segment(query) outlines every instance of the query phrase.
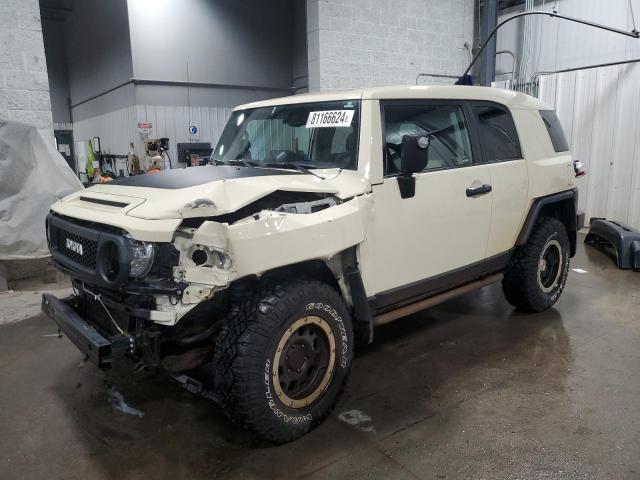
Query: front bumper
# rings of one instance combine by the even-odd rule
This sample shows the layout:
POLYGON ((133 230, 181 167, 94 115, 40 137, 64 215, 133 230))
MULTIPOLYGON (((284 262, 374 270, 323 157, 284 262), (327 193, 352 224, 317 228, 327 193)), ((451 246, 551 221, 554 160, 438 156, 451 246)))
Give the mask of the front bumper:
POLYGON ((132 346, 132 341, 129 337, 122 335, 114 335, 107 338, 78 314, 74 308, 74 296, 60 299, 50 294, 43 294, 42 301, 42 311, 58 325, 59 331, 68 337, 82 353, 86 355, 90 361, 102 369, 109 369, 114 358, 122 357, 130 351, 132 346))

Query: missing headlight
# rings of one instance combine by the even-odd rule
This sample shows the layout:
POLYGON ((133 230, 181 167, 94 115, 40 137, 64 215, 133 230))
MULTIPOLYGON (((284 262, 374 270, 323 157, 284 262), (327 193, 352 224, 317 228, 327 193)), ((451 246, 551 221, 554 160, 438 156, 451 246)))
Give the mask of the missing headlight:
POLYGON ((225 270, 228 270, 231 266, 232 262, 230 256, 224 251, 205 246, 199 246, 191 253, 191 258, 196 266, 202 266, 213 267, 225 270))

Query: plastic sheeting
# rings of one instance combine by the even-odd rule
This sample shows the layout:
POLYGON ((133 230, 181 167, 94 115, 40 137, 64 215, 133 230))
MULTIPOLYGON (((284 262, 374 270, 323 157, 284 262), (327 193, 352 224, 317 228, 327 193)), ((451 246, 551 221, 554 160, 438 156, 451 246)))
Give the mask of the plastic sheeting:
POLYGON ((47 257, 49 253, 46 242, 45 219, 50 207, 56 200, 82 188, 81 183, 59 152, 45 140, 35 126, 10 121, 0 121, 0 260, 11 260, 47 257))

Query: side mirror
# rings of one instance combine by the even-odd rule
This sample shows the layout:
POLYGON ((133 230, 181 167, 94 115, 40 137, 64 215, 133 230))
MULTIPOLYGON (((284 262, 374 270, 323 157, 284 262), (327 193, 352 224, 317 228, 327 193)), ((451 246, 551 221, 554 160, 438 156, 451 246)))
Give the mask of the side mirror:
POLYGON ((400 168, 401 175, 397 177, 401 198, 411 198, 415 196, 415 188, 416 180, 412 174, 423 171, 428 163, 428 150, 430 141, 428 137, 423 135, 404 135, 402 139, 401 162, 400 168))
POLYGON ((410 175, 424 170, 428 163, 428 152, 430 141, 428 137, 423 135, 404 135, 402 139, 401 158, 401 173, 404 175, 410 175))

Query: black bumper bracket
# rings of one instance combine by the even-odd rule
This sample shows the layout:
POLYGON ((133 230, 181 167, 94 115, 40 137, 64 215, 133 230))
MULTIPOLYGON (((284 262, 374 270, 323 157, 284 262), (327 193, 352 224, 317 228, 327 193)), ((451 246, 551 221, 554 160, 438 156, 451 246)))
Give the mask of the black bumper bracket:
POLYGON ((131 340, 126 336, 118 335, 108 338, 104 336, 78 314, 73 307, 74 297, 70 296, 62 300, 50 294, 42 294, 42 311, 52 319, 58 326, 60 331, 69 338, 80 351, 87 356, 90 361, 102 369, 107 369, 111 367, 112 361, 115 357, 124 356, 131 348, 131 340))

